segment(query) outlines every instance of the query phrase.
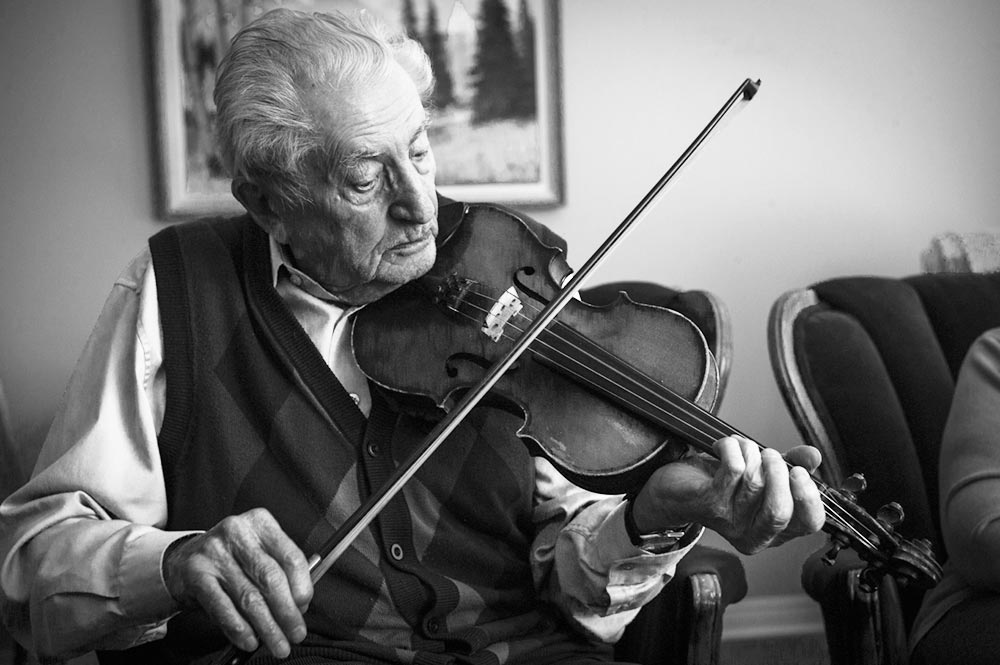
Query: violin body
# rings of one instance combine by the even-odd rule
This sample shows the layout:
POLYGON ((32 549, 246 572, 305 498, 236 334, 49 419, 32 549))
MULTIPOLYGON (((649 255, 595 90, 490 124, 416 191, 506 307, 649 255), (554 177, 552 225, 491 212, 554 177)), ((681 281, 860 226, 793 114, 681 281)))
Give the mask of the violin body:
MULTIPOLYGON (((605 493, 619 493, 638 488, 656 468, 687 453, 687 441, 667 432, 662 424, 630 407, 637 381, 654 394, 663 387, 709 410, 717 397, 718 369, 701 331, 683 315, 663 308, 635 303, 623 293, 616 302, 598 308, 574 299, 560 312, 556 325, 545 331, 495 386, 487 403, 520 415, 525 419, 517 434, 534 454, 544 455, 578 486, 605 493), (617 366, 611 375, 628 379, 603 377, 609 362, 617 366)), ((438 249, 437 261, 428 274, 367 306, 356 316, 352 341, 358 364, 371 380, 392 392, 425 398, 445 412, 511 347, 532 316, 551 299, 570 272, 561 249, 545 245, 524 221, 504 208, 486 205, 467 206, 463 221, 438 249)))

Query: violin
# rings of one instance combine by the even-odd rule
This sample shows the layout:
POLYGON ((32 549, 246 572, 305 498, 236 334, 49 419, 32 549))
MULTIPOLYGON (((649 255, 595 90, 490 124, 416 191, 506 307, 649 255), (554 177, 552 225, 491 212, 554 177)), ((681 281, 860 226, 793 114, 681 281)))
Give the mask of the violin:
MULTIPOLYGON (((724 436, 747 436, 711 413, 717 395, 718 369, 709 347, 695 324, 675 311, 634 302, 623 291, 614 303, 597 307, 572 298, 514 365, 496 383, 485 402, 524 417, 517 434, 534 453, 546 457, 577 486, 605 494, 636 492, 657 468, 680 458, 691 448, 713 456, 713 443, 724 436)), ((365 307, 356 315, 352 340, 357 361, 370 380, 392 392, 425 398, 445 412, 496 363, 552 299, 571 272, 561 249, 544 244, 521 217, 497 205, 466 205, 463 221, 439 249, 435 266, 424 276, 365 307)), ((831 535, 830 564, 842 548, 854 548, 868 563, 860 582, 872 591, 885 573, 893 573, 902 583, 927 588, 940 580, 941 570, 926 540, 907 541, 894 532, 904 513, 898 504, 888 504, 873 517, 857 504, 856 495, 864 488, 861 476, 851 476, 840 489, 831 487, 814 477, 826 512, 825 530, 831 535)))
MULTIPOLYGON (((695 450, 714 456, 713 442, 728 435, 746 436, 710 413, 718 393, 718 368, 698 327, 677 312, 634 302, 624 292, 614 303, 596 308, 573 298, 583 281, 615 247, 737 103, 752 100, 761 83, 747 78, 685 151, 577 272, 571 271, 558 248, 544 244, 526 221, 501 206, 466 206, 463 222, 441 241, 435 264, 427 274, 365 307, 355 317, 352 340, 357 363, 372 382, 393 393, 428 402, 444 413, 425 440, 308 561, 314 583, 328 570, 470 412, 482 402, 520 414, 524 421, 517 434, 535 454, 544 455, 568 478, 583 488, 603 493, 624 493, 641 487, 654 470, 695 450)), ((856 493, 864 488, 861 478, 853 475, 841 488, 831 488, 813 476, 825 508, 825 525, 832 544, 826 559, 830 564, 843 548, 853 548, 867 564, 861 576, 862 590, 874 590, 886 573, 903 583, 928 589, 940 580, 942 571, 927 540, 906 541, 894 531, 902 516, 902 507, 890 503, 874 517, 856 503, 856 493)), ((238 665, 252 656, 231 646, 215 664, 238 665)))
MULTIPOLYGON (((624 294, 614 303, 599 308, 573 299, 504 376, 483 401, 525 418, 518 435, 534 453, 545 456, 575 484, 588 490, 609 494, 638 490, 656 468, 680 458, 688 450, 688 439, 710 446, 719 436, 694 418, 687 428, 684 415, 700 414, 714 405, 718 386, 718 369, 702 333, 690 320, 671 310, 635 303, 624 294), (688 399, 702 406, 696 411, 688 407, 688 399)), ((544 245, 522 218, 496 205, 465 205, 462 222, 439 248, 436 263, 427 274, 366 306, 355 316, 352 343, 357 362, 370 381, 396 394, 424 397, 445 412, 505 354, 534 317, 554 297, 570 270, 559 248, 544 245)))

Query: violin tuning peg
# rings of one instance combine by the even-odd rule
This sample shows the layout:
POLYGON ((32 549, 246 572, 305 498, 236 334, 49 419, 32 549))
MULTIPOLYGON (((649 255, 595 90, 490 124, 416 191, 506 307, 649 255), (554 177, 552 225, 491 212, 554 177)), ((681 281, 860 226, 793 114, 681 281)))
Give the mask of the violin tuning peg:
POLYGON ((858 586, 860 590, 866 593, 870 593, 875 592, 879 588, 884 571, 872 566, 867 566, 859 573, 859 582, 858 586))
POLYGON ((826 565, 830 566, 834 565, 838 555, 845 548, 850 546, 850 541, 843 533, 838 532, 831 534, 829 541, 830 543, 830 549, 823 555, 822 560, 826 565))
POLYGON ((895 502, 890 502, 879 509, 877 513, 878 520, 889 527, 894 527, 903 521, 905 514, 901 505, 895 502))
POLYGON ((822 562, 828 566, 832 566, 834 565, 839 554, 845 546, 842 542, 832 541, 830 549, 822 556, 822 562))
POLYGON ((867 485, 866 479, 864 477, 862 473, 854 473, 843 481, 840 487, 841 490, 855 494, 862 492, 866 489, 867 485))
POLYGON ((822 562, 831 567, 837 560, 837 556, 843 548, 851 546, 851 541, 840 531, 830 534, 830 547, 823 556, 822 562))

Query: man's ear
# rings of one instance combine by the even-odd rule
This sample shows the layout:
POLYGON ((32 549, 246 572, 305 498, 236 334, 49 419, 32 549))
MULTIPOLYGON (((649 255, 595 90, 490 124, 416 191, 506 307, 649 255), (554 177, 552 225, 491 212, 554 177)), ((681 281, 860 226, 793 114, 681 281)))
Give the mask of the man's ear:
POLYGON ((274 237, 277 242, 285 245, 288 241, 284 225, 272 204, 272 200, 266 191, 259 185, 242 176, 237 176, 232 179, 231 189, 234 196, 246 209, 252 218, 261 228, 274 237))

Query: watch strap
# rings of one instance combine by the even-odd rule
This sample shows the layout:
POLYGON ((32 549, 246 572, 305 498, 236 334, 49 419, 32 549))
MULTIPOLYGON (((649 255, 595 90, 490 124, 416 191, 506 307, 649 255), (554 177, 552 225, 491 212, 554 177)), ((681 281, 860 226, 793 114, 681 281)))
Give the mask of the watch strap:
POLYGON ((634 496, 627 496, 624 517, 624 523, 626 531, 632 544, 646 552, 653 553, 665 553, 687 545, 701 531, 692 523, 668 527, 658 531, 647 533, 640 532, 634 520, 633 512, 634 496))

